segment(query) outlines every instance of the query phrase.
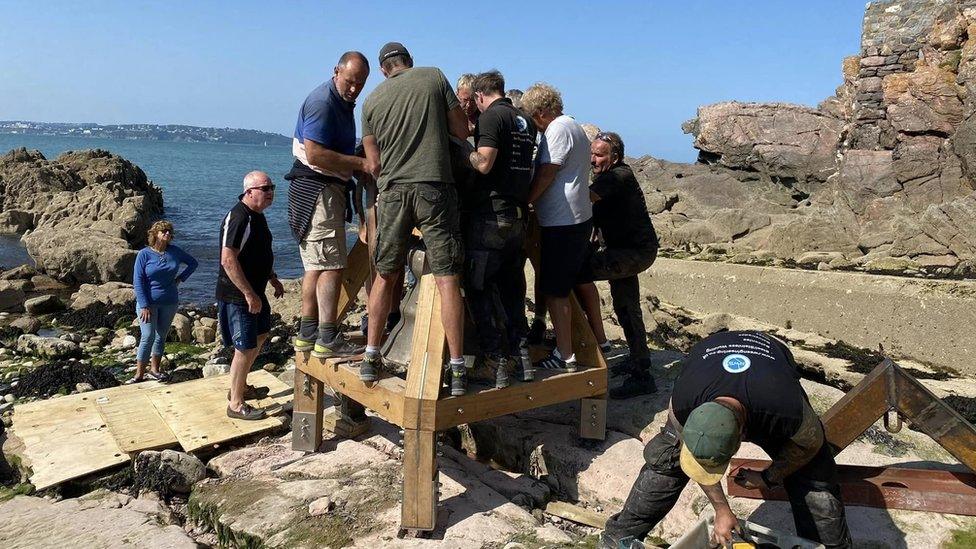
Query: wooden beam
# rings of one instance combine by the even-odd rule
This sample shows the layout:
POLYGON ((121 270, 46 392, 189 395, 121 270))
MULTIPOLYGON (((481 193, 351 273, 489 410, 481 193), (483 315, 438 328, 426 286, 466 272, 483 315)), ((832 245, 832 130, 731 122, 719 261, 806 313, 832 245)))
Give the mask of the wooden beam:
POLYGON ((336 392, 349 397, 375 412, 386 420, 397 425, 403 425, 404 381, 396 376, 384 377, 368 387, 359 378, 358 363, 345 359, 337 359, 331 358, 324 361, 310 356, 306 361, 296 361, 296 370, 306 372, 318 379, 326 382, 336 392))
POLYGON ((403 427, 408 428, 434 430, 436 403, 440 393, 446 342, 443 325, 441 321, 441 301, 433 274, 421 275, 412 340, 412 353, 408 369, 405 392, 403 427))
POLYGON ((545 512, 550 515, 556 516, 581 524, 600 529, 604 529, 608 518, 604 515, 593 510, 569 503, 558 501, 551 501, 546 505, 545 512))
POLYGON ((403 497, 401 505, 401 529, 434 530, 436 524, 436 509, 438 498, 438 477, 435 452, 436 434, 432 431, 409 429, 404 429, 403 462, 403 497))
POLYGON ((337 322, 341 322, 355 303, 359 292, 365 283, 370 274, 370 266, 368 246, 357 240, 347 256, 346 267, 343 271, 342 283, 338 299, 337 322))
POLYGON ((562 402, 599 396, 605 394, 607 390, 606 369, 592 368, 578 372, 554 375, 531 383, 518 383, 502 389, 491 389, 458 397, 452 397, 439 400, 436 404, 436 415, 435 430, 442 430, 462 424, 469 423, 562 402))

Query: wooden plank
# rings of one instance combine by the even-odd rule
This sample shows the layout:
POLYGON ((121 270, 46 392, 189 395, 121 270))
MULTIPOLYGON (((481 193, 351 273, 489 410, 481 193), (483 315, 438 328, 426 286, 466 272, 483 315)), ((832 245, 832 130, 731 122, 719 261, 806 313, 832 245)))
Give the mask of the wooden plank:
POLYGON ((435 432, 410 429, 405 429, 403 450, 403 497, 401 507, 401 529, 434 530, 436 523, 436 506, 438 497, 436 456, 435 451, 436 436, 435 432))
POLYGON ((178 445, 178 439, 158 412, 146 392, 149 388, 138 384, 118 388, 95 397, 96 408, 121 449, 127 453, 134 453, 144 450, 166 448, 178 445))
POLYGON ((551 501, 546 505, 545 512, 550 515, 556 516, 581 524, 604 530, 608 517, 596 511, 565 502, 557 501, 551 501))
POLYGON ((307 361, 295 364, 298 370, 309 373, 314 377, 327 383, 335 392, 343 394, 375 412, 389 422, 402 426, 403 418, 405 381, 397 376, 383 377, 368 388, 359 378, 358 362, 344 362, 345 359, 328 359, 324 361, 311 356, 307 361))
POLYGON ((440 391, 446 343, 443 325, 440 319, 440 297, 433 274, 425 274, 421 276, 412 341, 412 353, 408 369, 405 393, 403 427, 426 429, 430 430, 436 419, 431 415, 437 408, 432 403, 438 399, 440 391))
POLYGON ((435 430, 439 431, 455 426, 567 401, 593 397, 605 394, 607 390, 607 375, 605 369, 591 368, 580 372, 557 374, 535 382, 515 384, 503 389, 492 389, 457 397, 445 398, 437 402, 435 430))
POLYGON ((360 290, 363 286, 370 274, 370 266, 368 246, 357 239, 347 258, 347 265, 343 272, 342 283, 338 299, 337 322, 341 322, 355 303, 360 290))
MULTIPOLYGON (((230 376, 226 374, 168 386, 162 386, 148 391, 149 398, 171 429, 185 451, 190 452, 248 435, 280 427, 284 422, 284 418, 273 415, 258 421, 239 420, 228 418, 226 414, 227 402, 226 394, 230 384, 230 376)), ((249 374, 248 383, 260 387, 270 387, 270 397, 253 402, 254 407, 265 408, 271 414, 280 413, 283 405, 291 401, 292 389, 269 373, 261 370, 249 374)))
POLYGON ((130 458, 119 446, 95 405, 95 399, 113 389, 106 389, 75 395, 70 395, 16 406, 12 431, 24 444, 23 457, 32 470, 31 483, 39 490, 128 462, 130 458))

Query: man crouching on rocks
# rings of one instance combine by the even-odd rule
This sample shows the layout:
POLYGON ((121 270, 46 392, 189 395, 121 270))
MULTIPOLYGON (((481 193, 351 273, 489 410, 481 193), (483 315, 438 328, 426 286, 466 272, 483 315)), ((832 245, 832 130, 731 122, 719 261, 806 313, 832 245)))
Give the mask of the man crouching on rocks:
POLYGON ((216 288, 219 321, 223 345, 233 345, 235 350, 231 365, 231 384, 227 414, 231 419, 258 420, 264 418, 264 411, 250 406, 244 400, 267 397, 267 389, 246 385, 246 377, 268 335, 271 326, 270 305, 265 295, 266 286, 270 281, 276 297, 281 297, 285 291, 273 270, 272 236, 263 212, 273 203, 275 186, 267 174, 260 171, 252 171, 245 176, 239 201, 223 219, 220 229, 220 265, 216 288))
POLYGON ((640 541, 673 508, 689 478, 698 483, 715 510, 713 542, 726 546, 739 526, 720 483, 742 440, 758 444, 772 459, 772 464, 763 471, 740 468, 733 481, 749 489, 782 485, 788 495, 798 536, 821 543, 828 548, 848 548, 852 544, 840 495, 833 452, 825 437, 823 426, 799 382, 793 355, 783 343, 759 331, 719 332, 693 346, 673 387, 668 419, 660 433, 648 443, 643 453, 646 461, 622 509, 608 521, 600 542, 603 548, 629 547, 632 541, 640 541))

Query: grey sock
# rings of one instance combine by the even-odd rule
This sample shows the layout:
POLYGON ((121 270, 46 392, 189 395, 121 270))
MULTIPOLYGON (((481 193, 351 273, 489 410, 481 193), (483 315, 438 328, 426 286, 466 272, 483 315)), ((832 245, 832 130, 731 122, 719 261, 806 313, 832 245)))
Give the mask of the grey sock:
POLYGON ((299 336, 305 340, 309 340, 315 337, 317 326, 317 319, 313 317, 303 317, 301 319, 299 329, 299 336))
POLYGON ((332 342, 338 334, 337 324, 334 322, 327 322, 318 324, 319 340, 326 342, 332 342))

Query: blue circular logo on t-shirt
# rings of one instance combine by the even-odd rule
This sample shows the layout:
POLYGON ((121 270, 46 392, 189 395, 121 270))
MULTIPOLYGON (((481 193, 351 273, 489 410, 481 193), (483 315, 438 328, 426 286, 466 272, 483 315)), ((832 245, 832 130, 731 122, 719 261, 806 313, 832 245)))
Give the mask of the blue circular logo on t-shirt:
POLYGON ((516 124, 519 131, 522 132, 526 131, 528 127, 528 124, 525 118, 517 114, 516 119, 516 124))
POLYGON ((731 373, 741 373, 747 370, 751 365, 751 361, 747 356, 740 354, 729 354, 722 360, 722 365, 725 370, 731 373))

